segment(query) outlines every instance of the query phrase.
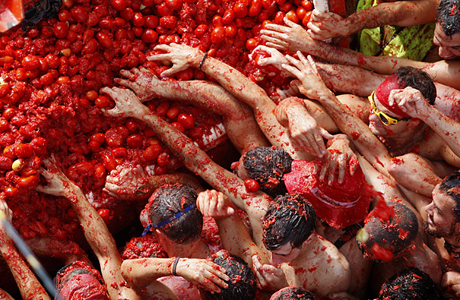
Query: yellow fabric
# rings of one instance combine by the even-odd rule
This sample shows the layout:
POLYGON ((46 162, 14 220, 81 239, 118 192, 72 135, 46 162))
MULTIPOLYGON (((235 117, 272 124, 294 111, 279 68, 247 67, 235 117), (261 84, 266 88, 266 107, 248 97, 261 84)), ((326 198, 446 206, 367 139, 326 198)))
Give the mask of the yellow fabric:
MULTIPOLYGON (((384 35, 383 44, 389 42, 380 54, 381 55, 407 58, 413 60, 421 61, 425 56, 431 47, 434 33, 435 23, 420 25, 405 27, 393 37, 394 33, 401 27, 389 25, 384 25, 384 35)), ((367 29, 363 29, 359 34, 359 51, 364 54, 369 55, 376 55, 381 49, 381 29, 379 28, 367 29)), ((357 7, 357 11, 359 11, 378 4, 376 0, 360 0, 357 7)))

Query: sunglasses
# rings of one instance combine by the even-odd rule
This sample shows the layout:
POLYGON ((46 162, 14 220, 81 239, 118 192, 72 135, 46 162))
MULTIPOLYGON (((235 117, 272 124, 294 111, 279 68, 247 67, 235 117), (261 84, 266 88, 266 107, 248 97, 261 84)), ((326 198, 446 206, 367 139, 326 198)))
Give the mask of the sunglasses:
POLYGON ((392 117, 381 111, 377 108, 374 101, 374 97, 375 91, 373 91, 371 95, 368 98, 372 109, 374 114, 380 119, 383 124, 387 126, 392 125, 394 125, 398 123, 398 121, 406 121, 410 119, 410 117, 406 117, 398 119, 399 118, 392 117))

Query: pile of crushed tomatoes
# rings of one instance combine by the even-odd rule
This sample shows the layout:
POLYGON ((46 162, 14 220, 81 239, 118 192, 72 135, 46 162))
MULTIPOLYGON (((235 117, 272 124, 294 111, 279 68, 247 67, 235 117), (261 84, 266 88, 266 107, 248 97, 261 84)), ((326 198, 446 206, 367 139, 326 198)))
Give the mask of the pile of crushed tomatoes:
MULTIPOLYGON (((170 66, 147 61, 146 57, 157 44, 182 43, 198 48, 238 69, 271 93, 284 81, 278 74, 266 75, 249 58, 249 52, 262 42, 258 34, 265 22, 283 23, 284 15, 295 22, 306 24, 311 16, 312 4, 309 0, 240 0, 236 1, 202 0, 65 0, 55 17, 43 20, 25 32, 19 26, 0 36, 0 197, 4 198, 13 212, 13 224, 25 239, 50 236, 59 239, 71 238, 79 226, 77 218, 68 200, 46 196, 34 190, 41 182, 37 170, 41 164, 41 159, 53 153, 68 177, 77 183, 106 222, 113 218, 116 201, 102 190, 106 176, 121 163, 136 163, 148 169, 152 175, 173 172, 178 166, 172 155, 148 127, 136 120, 104 117, 103 110, 113 105, 111 99, 97 92, 102 86, 114 86, 113 78, 119 77, 119 70, 143 66, 158 75, 170 66)), ((214 134, 221 138, 225 134, 220 117, 178 102, 156 99, 146 103, 150 110, 160 116, 186 134, 205 150, 215 146, 203 142, 206 135, 214 134)), ((204 73, 195 69, 187 69, 166 80, 208 79, 204 73)))

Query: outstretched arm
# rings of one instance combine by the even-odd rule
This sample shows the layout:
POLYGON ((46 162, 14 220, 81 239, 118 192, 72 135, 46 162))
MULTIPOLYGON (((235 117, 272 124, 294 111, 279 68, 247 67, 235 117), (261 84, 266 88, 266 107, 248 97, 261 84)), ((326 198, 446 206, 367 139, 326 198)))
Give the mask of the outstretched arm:
POLYGON ((97 257, 101 268, 101 272, 107 287, 108 293, 112 299, 126 298, 131 299, 140 299, 134 291, 123 284, 124 280, 121 274, 120 268, 122 261, 115 242, 112 236, 103 220, 88 201, 79 187, 67 178, 63 172, 57 167, 54 158, 43 159, 46 169, 42 168, 38 171, 47 179, 48 186, 40 186, 36 189, 41 192, 57 196, 62 196, 68 198, 79 219, 81 225, 86 239, 97 257))
POLYGON ((140 290, 144 288, 160 277, 174 275, 183 277, 199 288, 203 288, 211 292, 221 293, 220 287, 226 288, 229 286, 224 282, 229 280, 229 276, 225 275, 226 269, 206 259, 182 258, 178 259, 174 270, 174 265, 176 258, 142 258, 136 259, 125 260, 122 265, 121 269, 123 276, 136 290, 140 290))
POLYGON ((153 191, 162 185, 165 184, 181 183, 190 185, 196 190, 201 190, 202 188, 197 179, 192 174, 179 173, 149 176, 140 165, 135 166, 130 164, 128 165, 120 165, 107 176, 104 190, 114 197, 121 200, 135 201, 149 198, 153 191))
POLYGON ((262 245, 261 238, 256 237, 261 236, 262 228, 261 220, 268 206, 270 200, 269 196, 261 192, 251 193, 246 191, 243 181, 234 174, 228 171, 217 164, 203 151, 196 146, 190 139, 168 123, 149 111, 147 107, 143 105, 132 91, 126 89, 105 87, 100 91, 112 97, 116 104, 114 108, 106 111, 106 115, 117 117, 130 117, 138 119, 144 122, 148 125, 182 162, 189 170, 200 176, 207 182, 216 189, 221 191, 229 197, 235 205, 247 212, 254 231, 261 234, 255 234, 255 240, 258 245, 262 245))
POLYGON ((386 25, 406 26, 410 26, 430 23, 434 23, 436 19, 437 0, 422 0, 420 1, 407 1, 385 2, 379 4, 356 12, 345 18, 330 12, 323 13, 315 9, 312 15, 311 20, 308 24, 308 31, 312 38, 322 40, 339 36, 347 36, 357 32, 365 28, 374 28, 386 25))
POLYGON ((264 29, 261 30, 261 37, 267 41, 266 45, 282 51, 294 52, 299 51, 305 52, 311 55, 319 57, 329 62, 343 64, 347 64, 364 68, 382 74, 392 75, 398 68, 405 66, 410 66, 424 69, 435 81, 455 88, 460 89, 460 83, 452 74, 460 71, 460 62, 456 61, 441 61, 434 63, 428 63, 410 60, 404 58, 381 56, 368 56, 358 52, 345 48, 337 47, 318 40, 313 40, 305 29, 301 26, 285 18, 285 22, 286 26, 274 24, 266 24, 264 29))
MULTIPOLYGON (((40 299, 47 300, 51 299, 48 295, 45 290, 29 267, 24 261, 16 249, 12 240, 6 231, 6 229, 0 222, 0 249, 1 255, 5 260, 15 280, 23 299, 40 299)), ((7 216, 8 222, 12 220, 11 211, 4 200, 0 200, 0 210, 7 216)), ((5 292, 5 296, 10 298, 5 299, 13 299, 10 295, 5 292)), ((0 292, 0 296, 4 295, 0 292)))
POLYGON ((203 109, 222 116, 224 125, 229 138, 241 154, 257 146, 270 146, 254 118, 251 108, 240 101, 220 86, 209 82, 196 80, 192 81, 165 81, 159 80, 153 73, 143 68, 139 69, 135 68, 130 71, 122 70, 120 73, 128 79, 115 78, 115 82, 132 89, 142 101, 146 101, 156 98, 170 99, 175 101, 179 100, 194 105, 203 109))
POLYGON ((256 120, 261 130, 272 145, 284 149, 295 159, 312 159, 313 157, 307 149, 303 149, 292 144, 283 127, 277 121, 274 115, 274 110, 277 106, 268 96, 264 90, 237 70, 215 58, 209 57, 205 57, 203 52, 197 49, 184 45, 173 44, 167 45, 159 45, 154 49, 168 52, 164 54, 151 55, 148 59, 159 61, 169 60, 174 64, 171 68, 163 72, 162 76, 167 76, 191 66, 195 68, 199 68, 204 72, 215 79, 222 86, 236 98, 249 105, 252 109, 256 120))
POLYGON ((349 136, 361 154, 378 170, 385 175, 389 177, 388 170, 390 163, 390 156, 387 149, 370 130, 367 125, 348 110, 325 85, 321 79, 316 69, 313 61, 310 56, 308 61, 299 51, 298 53, 300 60, 287 56, 292 65, 283 65, 284 68, 298 78, 302 84, 300 88, 304 94, 308 97, 319 101, 334 120, 336 124, 343 133, 349 136))

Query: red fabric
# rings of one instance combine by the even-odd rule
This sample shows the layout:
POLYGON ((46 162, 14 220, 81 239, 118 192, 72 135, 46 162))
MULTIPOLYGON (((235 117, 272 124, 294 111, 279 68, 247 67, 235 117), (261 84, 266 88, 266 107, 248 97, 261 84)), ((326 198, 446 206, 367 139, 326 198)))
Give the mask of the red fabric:
POLYGON ((329 186, 326 179, 323 183, 319 179, 319 173, 316 173, 315 166, 321 162, 317 160, 312 162, 304 161, 293 161, 291 168, 291 173, 285 174, 283 178, 287 189, 290 194, 299 194, 306 198, 314 207, 318 217, 334 228, 344 228, 364 220, 368 213, 373 192, 372 187, 365 182, 364 175, 360 167, 356 171, 353 176, 346 172, 343 183, 339 184, 335 181, 329 186))
POLYGON ((391 75, 384 80, 378 87, 375 92, 375 95, 380 103, 392 112, 402 117, 409 117, 409 115, 402 111, 396 103, 390 106, 389 103, 389 96, 391 91, 397 89, 401 89, 405 88, 404 82, 398 83, 396 75, 391 75))

